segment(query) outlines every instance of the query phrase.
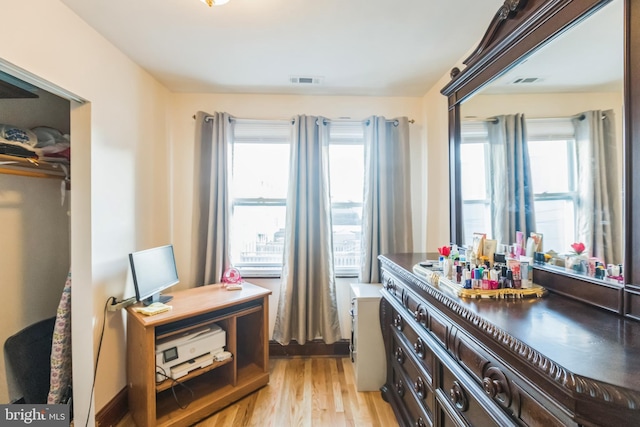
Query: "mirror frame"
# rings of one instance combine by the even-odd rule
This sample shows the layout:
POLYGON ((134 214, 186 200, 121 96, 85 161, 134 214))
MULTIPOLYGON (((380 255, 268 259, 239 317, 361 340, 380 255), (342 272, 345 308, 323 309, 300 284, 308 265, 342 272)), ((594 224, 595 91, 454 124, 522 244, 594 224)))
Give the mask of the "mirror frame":
MULTIPOLYGON (((613 0, 505 0, 495 15, 477 48, 463 63, 467 67, 462 71, 455 67, 451 72, 451 80, 440 92, 448 97, 449 125, 450 210, 450 236, 452 242, 462 242, 462 207, 460 161, 461 122, 460 105, 484 86, 510 69, 559 34, 597 11, 613 0)), ((624 2, 624 130, 623 134, 624 162, 624 274, 626 285, 611 284, 584 276, 543 268, 534 267, 534 280, 553 292, 567 296, 618 314, 640 320, 640 268, 635 268, 640 262, 640 247, 634 250, 634 242, 640 243, 640 144, 640 79, 633 80, 633 74, 640 75, 640 0, 620 0, 624 2)))

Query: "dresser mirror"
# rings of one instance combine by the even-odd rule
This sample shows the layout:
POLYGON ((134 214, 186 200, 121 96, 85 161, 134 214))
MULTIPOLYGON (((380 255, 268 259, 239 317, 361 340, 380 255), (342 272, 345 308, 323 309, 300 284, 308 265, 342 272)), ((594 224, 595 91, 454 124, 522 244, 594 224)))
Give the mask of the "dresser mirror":
POLYGON ((464 71, 452 70, 452 80, 441 92, 449 98, 451 194, 451 242, 470 244, 473 232, 483 232, 508 246, 515 241, 514 230, 541 233, 543 250, 557 253, 553 263, 535 267, 539 278, 554 291, 618 312, 623 312, 623 276, 630 272, 623 267, 615 281, 609 273, 602 279, 564 264, 565 257, 559 254, 573 255, 572 243, 584 243, 583 258, 597 257, 605 266, 623 266, 628 255, 624 219, 631 209, 625 202, 625 189, 630 184, 623 174, 627 161, 624 154, 629 131, 622 126, 630 109, 625 105, 624 72, 625 9, 630 0, 591 0, 560 2, 551 0, 507 1, 498 12, 476 50, 466 61, 464 71), (528 156, 516 156, 516 166, 495 166, 504 163, 504 151, 496 150, 494 141, 504 144, 504 138, 515 138, 516 151, 528 151, 528 156), (583 147, 585 137, 591 140, 592 130, 598 135, 607 134, 605 145, 600 139, 586 151, 583 147), (605 154, 598 173, 593 173, 594 146, 605 154), (529 165, 530 175, 511 174, 524 163, 529 165), (518 143, 518 138, 527 141, 525 150, 518 143), (594 117, 607 117, 597 123, 594 117), (607 209, 600 203, 604 197, 607 209))

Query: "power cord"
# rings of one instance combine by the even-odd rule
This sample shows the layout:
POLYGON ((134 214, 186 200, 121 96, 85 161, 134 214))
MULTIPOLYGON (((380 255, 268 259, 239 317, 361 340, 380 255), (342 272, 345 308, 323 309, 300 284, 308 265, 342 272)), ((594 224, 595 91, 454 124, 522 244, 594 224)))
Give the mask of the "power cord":
MULTIPOLYGON (((176 393, 175 388, 174 388, 176 384, 181 386, 191 393, 191 401, 193 401, 194 393, 192 389, 182 382, 175 379, 171 377, 166 374, 166 370, 162 367, 156 365, 156 374, 161 376, 172 381, 171 388, 172 393, 175 401, 179 408, 184 410, 188 407, 191 402, 189 402, 185 405, 182 405, 179 400, 176 393)), ((157 380, 156 382, 157 385, 165 380, 158 382, 157 380)))
POLYGON ((90 396, 89 405, 85 427, 88 427, 88 423, 90 418, 90 414, 93 401, 93 396, 94 392, 98 366, 104 334, 108 305, 111 300, 112 304, 116 301, 115 297, 109 297, 106 301, 104 306, 102 324, 99 342, 96 359, 94 367, 92 386, 90 396))

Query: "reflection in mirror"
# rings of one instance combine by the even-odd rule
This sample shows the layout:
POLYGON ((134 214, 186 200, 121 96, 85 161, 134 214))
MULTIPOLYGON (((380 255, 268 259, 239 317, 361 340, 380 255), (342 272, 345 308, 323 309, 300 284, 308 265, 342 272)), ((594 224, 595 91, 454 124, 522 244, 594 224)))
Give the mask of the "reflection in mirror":
MULTIPOLYGON (((623 0, 613 2, 568 30, 517 65, 485 86, 461 106, 461 137, 460 156, 464 245, 470 245, 474 232, 483 232, 504 244, 514 244, 517 231, 542 234, 542 251, 558 253, 550 260, 553 264, 565 267, 565 256, 575 252, 576 242, 584 244, 583 256, 604 264, 623 264, 622 174, 623 98, 623 0)), ((574 273, 589 274, 587 270, 574 269, 574 273)))

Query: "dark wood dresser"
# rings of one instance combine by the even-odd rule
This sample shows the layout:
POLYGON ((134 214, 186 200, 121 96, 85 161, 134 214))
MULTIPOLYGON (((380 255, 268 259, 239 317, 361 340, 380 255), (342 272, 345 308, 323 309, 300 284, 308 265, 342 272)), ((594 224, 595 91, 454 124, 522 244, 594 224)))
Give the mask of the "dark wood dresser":
POLYGON ((415 264, 426 259, 426 254, 380 255, 383 288, 380 314, 387 361, 387 378, 382 390, 383 396, 392 406, 401 426, 503 426, 516 425, 539 426, 640 426, 640 323, 553 293, 542 298, 494 300, 460 298, 414 274, 411 270, 415 264))

